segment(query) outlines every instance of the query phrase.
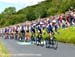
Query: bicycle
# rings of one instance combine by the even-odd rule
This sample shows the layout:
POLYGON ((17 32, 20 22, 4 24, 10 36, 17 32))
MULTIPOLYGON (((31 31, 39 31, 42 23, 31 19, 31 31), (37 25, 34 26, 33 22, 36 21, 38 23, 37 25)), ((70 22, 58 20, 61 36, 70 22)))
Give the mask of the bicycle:
POLYGON ((58 46, 58 42, 57 42, 55 37, 53 33, 51 39, 51 44, 54 49, 57 49, 58 46))
POLYGON ((49 34, 49 38, 46 39, 46 48, 47 48, 51 47, 52 44, 52 47, 52 48, 57 49, 58 45, 58 42, 57 42, 55 37, 53 32, 50 36, 49 34))

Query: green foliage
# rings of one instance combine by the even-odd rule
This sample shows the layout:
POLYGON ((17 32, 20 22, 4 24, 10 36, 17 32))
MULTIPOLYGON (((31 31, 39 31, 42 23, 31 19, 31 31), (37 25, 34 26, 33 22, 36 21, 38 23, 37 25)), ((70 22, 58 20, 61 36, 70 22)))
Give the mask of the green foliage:
POLYGON ((71 27, 64 29, 60 29, 58 30, 59 34, 55 34, 56 39, 61 42, 70 43, 75 43, 75 27, 71 27))
POLYGON ((36 7, 34 11, 35 13, 36 18, 42 18, 47 16, 47 7, 43 5, 44 6, 40 5, 36 7))
POLYGON ((7 51, 6 49, 0 41, 0 57, 10 57, 10 56, 7 51))
POLYGON ((47 12, 48 15, 53 15, 57 13, 57 9, 52 7, 53 8, 49 8, 47 12))
POLYGON ((7 7, 9 8, 5 8, 5 9, 2 13, 2 14, 7 15, 11 15, 16 13, 16 8, 14 7, 7 7))

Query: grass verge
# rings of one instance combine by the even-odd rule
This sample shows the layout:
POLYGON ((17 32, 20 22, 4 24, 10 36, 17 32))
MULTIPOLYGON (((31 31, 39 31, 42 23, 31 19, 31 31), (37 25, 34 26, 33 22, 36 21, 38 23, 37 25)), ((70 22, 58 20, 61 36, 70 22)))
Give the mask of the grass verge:
POLYGON ((0 57, 9 57, 9 55, 6 49, 0 41, 0 57))
POLYGON ((60 33, 56 33, 55 36, 57 40, 57 41, 67 43, 71 43, 75 44, 75 27, 68 27, 70 28, 63 29, 59 29, 58 32, 60 33))

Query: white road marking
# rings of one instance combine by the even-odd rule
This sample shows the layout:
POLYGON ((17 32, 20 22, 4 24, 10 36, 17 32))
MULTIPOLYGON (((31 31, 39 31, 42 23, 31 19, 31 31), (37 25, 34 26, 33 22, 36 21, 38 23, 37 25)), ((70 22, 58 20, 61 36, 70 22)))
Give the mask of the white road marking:
MULTIPOLYGON (((29 53, 31 54, 23 53, 25 54, 20 53, 18 54, 8 54, 11 56, 15 56, 13 57, 20 56, 38 56, 39 57, 43 55, 41 54, 37 54, 29 53)), ((3 55, 9 55, 7 54, 1 54, 1 55, 5 56, 3 55)))
POLYGON ((22 45, 31 45, 31 42, 17 42, 17 44, 22 45))

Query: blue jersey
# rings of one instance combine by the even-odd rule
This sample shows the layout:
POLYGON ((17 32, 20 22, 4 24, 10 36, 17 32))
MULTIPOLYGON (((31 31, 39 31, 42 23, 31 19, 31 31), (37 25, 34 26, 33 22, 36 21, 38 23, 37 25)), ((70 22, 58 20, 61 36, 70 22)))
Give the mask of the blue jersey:
POLYGON ((5 32, 9 32, 9 29, 5 29, 5 32))
POLYGON ((47 31, 48 33, 53 32, 52 27, 50 24, 47 28, 47 31))

